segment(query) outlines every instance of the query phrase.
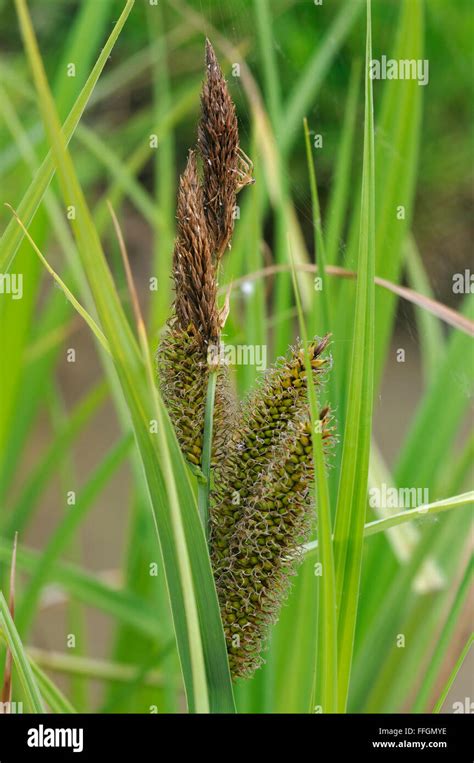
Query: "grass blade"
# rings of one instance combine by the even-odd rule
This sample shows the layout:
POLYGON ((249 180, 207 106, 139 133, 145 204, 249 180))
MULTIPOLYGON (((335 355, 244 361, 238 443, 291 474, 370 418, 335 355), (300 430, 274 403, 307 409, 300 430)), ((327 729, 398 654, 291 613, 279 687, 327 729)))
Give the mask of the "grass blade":
POLYGON ((365 537, 368 537, 413 520, 419 520, 446 511, 467 506, 474 504, 474 490, 466 493, 446 499, 423 505, 413 509, 408 509, 383 519, 373 521, 366 524, 364 530, 365 537))
MULTIPOLYGON (((338 707, 337 690, 337 632, 335 575, 333 547, 330 498, 321 432, 318 426, 320 419, 320 410, 314 384, 308 384, 308 395, 311 417, 313 460, 315 472, 314 488, 318 519, 319 557, 323 573, 318 577, 320 588, 317 598, 317 634, 315 654, 315 674, 310 711, 315 713, 315 707, 319 708, 321 712, 328 713, 336 712, 338 707)), ((296 275, 294 267, 292 275, 303 345, 306 349, 308 340, 296 275)), ((306 375, 308 380, 312 378, 310 362, 306 351, 305 356, 306 375)))
POLYGON ((232 712, 234 708, 225 642, 208 552, 188 474, 173 428, 156 389, 147 348, 138 346, 125 316, 93 222, 60 129, 25 0, 16 0, 22 32, 40 101, 42 115, 52 147, 65 204, 74 206, 76 213, 73 228, 83 267, 88 277, 99 319, 109 342, 123 393, 129 409, 152 503, 164 564, 190 712, 232 712), (149 422, 154 422, 159 433, 158 439, 149 422))
MULTIPOLYGON (((423 88, 414 80, 405 82, 403 87, 398 87, 400 83, 387 80, 384 84, 384 92, 377 129, 385 138, 377 142, 376 167, 376 179, 378 194, 376 224, 376 272, 378 276, 399 283, 403 264, 403 244, 409 228, 413 207, 421 128, 423 88), (404 217, 400 220, 397 212, 401 204, 404 209, 404 217)), ((402 0, 394 59, 423 59, 424 13, 422 0, 402 0)), ((395 314, 396 301, 392 295, 383 293, 376 296, 377 328, 375 340, 375 379, 378 384, 384 365, 395 314)))
POLYGON ((342 240, 344 223, 349 197, 351 170, 351 163, 356 127, 357 107, 358 109, 362 65, 359 59, 353 65, 348 89, 348 93, 341 138, 338 148, 337 160, 327 214, 326 248, 328 264, 336 264, 338 259, 338 249, 342 240))
MULTIPOLYGON (((446 511, 467 506, 474 504, 474 490, 460 495, 428 504, 422 505, 413 509, 408 509, 388 517, 370 522, 364 525, 364 537, 369 537, 388 530, 394 527, 413 521, 419 521, 437 514, 446 511)), ((317 549, 318 545, 318 541, 314 541, 303 545, 305 546, 301 547, 309 554, 317 549)))
POLYGON ((34 675, 19 635, 12 618, 8 605, 2 592, 0 590, 0 632, 3 636, 6 642, 8 648, 11 652, 17 669, 18 675, 32 712, 37 713, 45 713, 43 701, 34 675))
POLYGON ((110 347, 102 331, 91 316, 82 306, 67 286, 49 264, 34 241, 23 223, 16 212, 10 204, 6 204, 14 216, 20 227, 44 266, 62 290, 71 304, 88 325, 104 349, 110 354, 110 347))
MULTIPOLYGON (((11 650, 7 649, 6 653, 3 677, 3 682, 0 701, 10 707, 12 696, 12 661, 13 659, 11 650)), ((13 548, 10 571, 9 600, 9 608, 12 619, 14 618, 15 604, 15 585, 16 563, 16 559, 18 536, 16 533, 13 542, 13 548)))
POLYGON ((312 152, 310 134, 307 120, 305 117, 304 122, 304 129, 307 161, 309 174, 312 204, 313 225, 315 233, 315 255, 318 271, 318 275, 321 279, 321 299, 314 300, 314 327, 320 332, 324 334, 331 331, 332 322, 330 316, 331 294, 326 272, 326 258, 325 243, 322 230, 322 225, 318 191, 316 177, 315 164, 312 152))
POLYGON ((433 710, 433 713, 437 714, 441 712, 450 690, 465 660, 474 641, 474 634, 471 634, 460 655, 446 684, 433 710))
POLYGON ((338 708, 342 713, 346 709, 353 653, 362 560, 363 536, 366 509, 374 383, 374 316, 375 222, 375 187, 373 105, 372 82, 369 75, 369 63, 372 57, 371 26, 371 1, 367 0, 364 150, 357 287, 352 352, 348 390, 348 401, 334 534, 336 570, 336 591, 338 610, 338 647, 339 653, 338 708))
MULTIPOLYGON (((116 41, 134 4, 134 0, 127 0, 126 4, 93 69, 63 126, 63 133, 66 144, 70 140, 94 89, 96 83, 106 63, 116 41)), ((43 162, 17 210, 19 216, 28 227, 34 215, 54 174, 54 162, 52 152, 50 152, 43 162)), ((13 219, 8 225, 0 240, 0 271, 5 272, 9 269, 22 238, 22 234, 13 219)))
POLYGON ((471 586, 473 569, 473 562, 471 558, 467 566, 461 582, 441 632, 437 640, 434 653, 431 657, 427 670, 415 701, 410 711, 413 713, 421 713, 426 711, 429 700, 439 673, 441 669, 454 633, 459 621, 459 616, 466 601, 471 586))
POLYGON ((29 655, 29 660, 32 671, 37 681, 39 688, 44 699, 47 704, 54 713, 63 714, 74 714, 77 712, 73 706, 60 690, 42 670, 29 655))

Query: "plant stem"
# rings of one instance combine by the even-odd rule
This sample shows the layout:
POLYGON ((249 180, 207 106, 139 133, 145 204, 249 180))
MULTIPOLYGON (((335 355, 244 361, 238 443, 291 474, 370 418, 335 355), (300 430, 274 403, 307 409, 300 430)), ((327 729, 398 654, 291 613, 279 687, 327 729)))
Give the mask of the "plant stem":
MULTIPOLYGON (((318 547, 318 555, 324 572, 315 591, 317 606, 317 625, 315 637, 314 652, 315 657, 313 683, 311 695, 310 712, 315 712, 316 704, 326 713, 336 712, 337 706, 337 632, 334 555, 331 516, 331 503, 327 478, 321 430, 315 425, 320 422, 320 407, 314 384, 308 383, 307 387, 311 421, 313 460, 315 476, 314 485, 315 505, 317 509, 318 528, 320 543, 318 547)), ((308 343, 307 331, 291 248, 289 250, 292 267, 293 285, 303 346, 307 349, 308 343)), ((312 378, 312 371, 308 354, 305 349, 305 367, 308 380, 312 378)))
POLYGON ((451 674, 432 712, 434 714, 439 714, 446 700, 448 694, 461 667, 474 641, 474 635, 471 634, 461 653, 451 674))
MULTIPOLYGON (((364 525, 364 537, 368 537, 372 535, 384 532, 396 526, 415 520, 420 520, 438 513, 447 511, 469 505, 473 505, 474 501, 474 490, 454 497, 423 505, 413 509, 408 509, 388 517, 370 522, 364 525)), ((311 553, 316 551, 318 547, 318 540, 303 545, 301 548, 306 554, 311 553)))
POLYGON ((217 369, 210 371, 206 399, 203 440, 202 463, 202 469, 203 479, 199 480, 198 485, 198 506, 199 512, 206 536, 208 539, 209 531, 209 502, 210 480, 213 428, 214 407, 216 386, 217 378, 217 369))
POLYGON ((0 592, 0 635, 5 642, 12 655, 17 671, 18 677, 27 698, 30 709, 33 713, 44 713, 43 699, 39 689, 30 664, 25 652, 24 647, 14 622, 8 605, 1 590, 0 592))

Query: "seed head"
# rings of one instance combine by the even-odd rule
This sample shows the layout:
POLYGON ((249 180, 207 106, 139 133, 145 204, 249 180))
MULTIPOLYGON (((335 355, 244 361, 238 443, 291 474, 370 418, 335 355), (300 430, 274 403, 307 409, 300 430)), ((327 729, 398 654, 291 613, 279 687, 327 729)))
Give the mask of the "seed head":
MULTIPOLYGON (((234 529, 226 558, 220 561, 216 581, 229 657, 229 663, 233 677, 249 677, 262 662, 261 651, 270 625, 276 621, 281 604, 287 593, 297 564, 300 559, 300 544, 308 540, 314 517, 313 494, 309 487, 314 477, 310 421, 304 418, 284 432, 276 446, 272 447, 268 465, 247 498, 243 512, 234 529)), ((321 413, 323 438, 327 443, 331 436, 328 409, 321 413)))
MULTIPOLYGON (((196 342, 194 333, 178 329, 175 323, 171 322, 160 343, 157 356, 160 390, 174 426, 180 447, 189 463, 197 467, 201 467, 206 396, 210 370, 207 354, 204 347, 196 342)), ((212 447, 212 463, 221 462, 227 449, 232 425, 235 420, 235 411, 236 405, 226 366, 220 366, 217 370, 217 375, 214 415, 214 431, 212 447)))
MULTIPOLYGON (((240 420, 228 445, 228 455, 215 470, 215 485, 211 510, 211 556, 228 648, 231 670, 234 677, 249 676, 261 661, 260 652, 269 626, 276 618, 298 556, 299 545, 306 539, 311 526, 312 500, 309 488, 313 475, 311 432, 307 398, 307 383, 303 347, 299 345, 293 349, 289 358, 269 372, 262 385, 243 407, 240 420)), ((323 372, 330 362, 321 356, 330 338, 312 341, 308 349, 314 383, 321 383, 323 372)), ((328 408, 321 412, 323 438, 328 444, 331 439, 328 408)))
MULTIPOLYGON (((288 358, 268 371, 262 384, 248 399, 242 407, 240 419, 229 442, 228 455, 217 468, 215 478, 215 488, 212 495, 213 503, 211 510, 211 540, 216 570, 219 566, 219 560, 224 558, 228 552, 228 545, 241 514, 241 509, 260 477, 267 469, 279 437, 308 410, 304 348, 300 344, 293 348, 288 358)), ((313 372, 313 381, 318 384, 329 362, 322 354, 329 341, 329 335, 321 340, 315 339, 307 349, 313 372)))
POLYGON ((237 118, 234 104, 228 91, 227 84, 217 60, 211 44, 207 39, 206 44, 206 65, 207 75, 203 86, 201 98, 201 118, 198 129, 198 145, 203 164, 205 212, 212 243, 215 262, 218 264, 231 238, 234 224, 233 218, 239 181, 239 139, 237 118))
MULTIPOLYGON (((232 236, 235 199, 239 183, 239 138, 235 109, 211 45, 207 40, 206 47, 207 74, 201 97, 202 113, 198 131, 198 152, 202 161, 203 177, 201 182, 195 151, 190 151, 186 168, 180 179, 177 206, 177 235, 173 257, 173 276, 175 293, 174 310, 158 352, 158 367, 161 389, 183 451, 190 464, 201 466, 205 403, 210 369, 208 354, 210 347, 220 347, 220 331, 227 313, 217 307, 217 272, 220 259, 232 236)), ((213 459, 222 461, 235 420, 232 416, 235 404, 226 369, 218 368, 214 416, 213 459)))
MULTIPOLYGON (((311 430, 307 396, 306 354, 301 344, 291 349, 290 355, 271 370, 253 395, 237 411, 225 367, 219 365, 220 332, 227 310, 217 307, 217 274, 222 256, 232 237, 236 194, 252 180, 252 164, 240 148, 236 111, 209 40, 206 44, 207 74, 201 97, 202 114, 198 129, 198 152, 202 161, 202 181, 194 151, 190 151, 187 166, 180 180, 177 207, 177 236, 173 256, 174 310, 158 351, 158 365, 161 390, 182 450, 191 465, 201 468, 206 397, 210 372, 217 372, 212 451, 213 484, 210 512, 210 552, 233 677, 249 676, 261 660, 260 654, 269 624, 275 621, 299 554, 299 546, 308 536, 313 514, 310 486, 313 476, 311 430), (214 362, 209 356, 214 349, 214 362)), ((323 356, 329 337, 312 341, 307 349, 311 367, 311 383, 320 383, 329 360, 323 356)), ((332 440, 328 409, 321 411, 323 438, 326 444, 332 440)))

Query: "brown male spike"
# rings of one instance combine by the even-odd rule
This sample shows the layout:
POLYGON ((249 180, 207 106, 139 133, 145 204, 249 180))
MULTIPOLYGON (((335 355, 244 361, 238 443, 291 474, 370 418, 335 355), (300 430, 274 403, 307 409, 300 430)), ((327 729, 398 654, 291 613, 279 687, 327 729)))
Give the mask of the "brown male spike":
MULTIPOLYGON (((199 127, 198 152, 190 151, 186 168, 180 179, 177 204, 177 236, 173 255, 174 311, 159 347, 157 357, 160 386, 182 449, 190 463, 196 466, 201 465, 205 404, 210 368, 219 356, 220 332, 226 316, 226 309, 219 310, 217 303, 217 271, 221 257, 232 236, 235 195, 242 185, 239 169, 240 162, 238 129, 235 109, 211 45, 207 40, 206 47, 207 75, 201 98, 202 115, 199 127), (197 155, 202 159, 203 179, 199 176, 197 155)), ((226 368, 218 367, 214 416, 213 460, 223 455, 235 419, 232 415, 235 405, 226 368)))
POLYGON ((198 146, 203 162, 205 209, 208 226, 212 239, 215 261, 218 266, 232 235, 234 224, 234 213, 237 193, 240 188, 239 179, 241 178, 238 124, 234 105, 228 91, 227 84, 217 60, 211 43, 206 40, 206 61, 207 75, 201 95, 201 118, 198 129, 198 146))

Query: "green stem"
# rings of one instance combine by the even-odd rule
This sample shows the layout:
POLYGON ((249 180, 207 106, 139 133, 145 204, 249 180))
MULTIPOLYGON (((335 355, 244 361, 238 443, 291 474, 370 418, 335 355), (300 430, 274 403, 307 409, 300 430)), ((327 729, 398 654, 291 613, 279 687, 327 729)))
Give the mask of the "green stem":
MULTIPOLYGON (((470 491, 447 499, 420 506, 414 509, 406 510, 385 518, 373 521, 365 524, 363 533, 364 537, 368 537, 372 535, 387 531, 393 527, 415 520, 422 520, 435 514, 474 504, 474 491, 470 491)), ((305 554, 315 553, 318 547, 318 540, 305 544, 301 547, 305 554)))
POLYGON ((316 175, 315 164, 312 151, 310 134, 307 120, 305 116, 304 121, 304 130, 306 151, 310 185, 312 204, 313 226, 315 234, 315 258, 318 265, 318 273, 322 281, 321 299, 314 299, 314 309, 312 333, 319 333, 323 334, 331 331, 330 302, 329 286, 326 271, 326 250, 322 227, 322 223, 316 175))
POLYGON ((202 470, 203 478, 198 481, 198 506, 199 512, 206 536, 208 539, 209 521, 209 503, 210 481, 212 447, 213 427, 214 407, 217 376, 217 370, 212 370, 209 375, 206 399, 203 440, 202 463, 202 470))
POLYGON ((433 714, 439 714, 445 702, 449 692, 460 669, 474 641, 474 636, 472 633, 467 641, 445 686, 433 710, 433 714))
MULTIPOLYGON (((320 544, 318 548, 318 557, 324 571, 315 593, 317 604, 317 625, 315 637, 314 652, 315 658, 310 712, 316 712, 316 706, 320 706, 325 714, 337 711, 337 629, 335 575, 330 496, 324 455, 322 433, 315 423, 320 422, 320 407, 315 385, 308 383, 307 387, 311 421, 313 460, 315 475, 314 486, 320 544)), ((292 266, 293 285, 303 346, 307 348, 308 340, 302 305, 291 248, 289 252, 292 266)), ((305 351, 305 367, 308 380, 312 378, 312 371, 307 351, 305 351)))
POLYGON ((459 622, 459 617, 465 604, 470 588, 472 580, 472 563, 468 563, 465 572, 454 601, 437 641, 435 650, 430 659, 426 674, 424 678, 416 700, 413 705, 411 712, 416 713, 421 713, 427 711, 429 700, 439 674, 443 666, 454 631, 459 622))
POLYGON ((19 679, 27 698, 30 709, 33 713, 44 713, 44 708, 42 696, 40 692, 30 664, 27 657, 20 637, 15 625, 8 605, 1 590, 0 592, 0 636, 3 638, 13 657, 19 679))

